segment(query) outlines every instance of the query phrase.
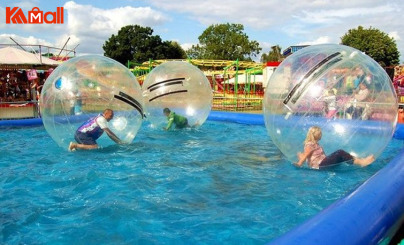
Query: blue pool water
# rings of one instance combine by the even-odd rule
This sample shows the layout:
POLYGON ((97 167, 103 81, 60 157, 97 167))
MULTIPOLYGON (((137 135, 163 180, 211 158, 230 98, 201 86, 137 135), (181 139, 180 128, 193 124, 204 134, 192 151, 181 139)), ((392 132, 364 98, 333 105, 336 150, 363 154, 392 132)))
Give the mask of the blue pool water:
POLYGON ((200 129, 168 132, 151 130, 145 123, 130 146, 113 146, 99 150, 69 153, 55 144, 42 127, 0 129, 0 218, 1 226, 0 241, 4 244, 220 244, 264 244, 281 235, 353 190, 389 162, 403 146, 402 141, 392 140, 383 154, 375 163, 365 169, 344 165, 325 171, 298 169, 289 163, 272 143, 264 126, 250 126, 238 124, 208 121, 200 129))

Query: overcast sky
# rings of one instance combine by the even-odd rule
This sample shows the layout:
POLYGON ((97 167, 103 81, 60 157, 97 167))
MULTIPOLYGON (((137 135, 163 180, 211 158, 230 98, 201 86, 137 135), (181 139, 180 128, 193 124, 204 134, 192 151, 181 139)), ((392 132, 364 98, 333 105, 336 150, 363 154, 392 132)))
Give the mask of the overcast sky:
MULTIPOLYGON (((244 25, 245 32, 251 40, 255 40, 259 42, 264 52, 268 52, 271 46, 279 45, 283 50, 292 45, 328 43, 339 43, 342 36, 350 29, 355 29, 360 25, 367 29, 371 27, 381 30, 395 39, 400 53, 400 62, 404 63, 404 24, 402 24, 404 9, 402 0, 383 1, 379 0, 342 0, 338 1, 318 0, 311 1, 273 0, 268 1, 228 0, 215 1, 211 0, 124 0, 104 1, 94 0, 90 1, 84 0, 67 1, 61 0, 33 0, 29 1, 1 0, 0 5, 0 44, 7 43, 13 43, 10 37, 22 44, 38 44, 61 47, 70 36, 67 48, 77 47, 78 54, 103 54, 102 45, 112 34, 116 34, 121 27, 132 24, 151 27, 154 31, 153 35, 160 35, 163 40, 175 40, 185 49, 198 42, 198 38, 209 25, 223 23, 238 23, 244 25), (57 7, 64 7, 64 25, 46 24, 6 24, 6 7, 20 7, 25 14, 35 6, 44 12, 55 11, 57 7)), ((260 55, 255 59, 259 60, 260 55)))

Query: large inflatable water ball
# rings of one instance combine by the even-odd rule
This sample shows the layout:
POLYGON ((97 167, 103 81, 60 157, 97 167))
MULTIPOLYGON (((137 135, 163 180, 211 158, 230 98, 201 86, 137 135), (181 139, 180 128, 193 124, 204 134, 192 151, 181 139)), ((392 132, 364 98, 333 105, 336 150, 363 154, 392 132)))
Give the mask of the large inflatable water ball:
POLYGON ((210 84, 203 72, 195 66, 187 62, 175 61, 171 61, 162 64, 153 69, 147 76, 142 86, 142 89, 144 98, 146 119, 149 120, 153 128, 161 128, 167 125, 167 118, 162 111, 167 108, 176 114, 187 118, 189 127, 197 127, 202 125, 207 118, 211 110, 213 96, 210 84))
MULTIPOLYGON (((67 149, 70 141, 74 141, 75 130, 88 120, 102 113, 106 109, 112 109, 114 112, 114 117, 108 124, 109 129, 119 137, 124 142, 129 143, 133 141, 141 125, 143 116, 143 99, 140 86, 133 74, 125 67, 116 61, 106 57, 93 55, 82 56, 71 59, 58 66, 47 79, 42 89, 40 101, 40 107, 43 123, 47 131, 53 139, 58 145, 67 149)), ((99 146, 104 147, 115 143, 104 133, 97 141, 99 146)))
POLYGON ((327 44, 305 47, 289 56, 283 61, 270 78, 265 93, 263 106, 266 128, 273 141, 291 163, 297 161, 297 152, 302 152, 308 129, 313 126, 319 126, 322 130, 322 138, 319 142, 327 155, 339 149, 344 150, 356 157, 365 157, 372 154, 376 157, 380 155, 390 140, 395 129, 397 114, 397 98, 391 80, 383 68, 370 57, 358 50, 342 45, 327 44))

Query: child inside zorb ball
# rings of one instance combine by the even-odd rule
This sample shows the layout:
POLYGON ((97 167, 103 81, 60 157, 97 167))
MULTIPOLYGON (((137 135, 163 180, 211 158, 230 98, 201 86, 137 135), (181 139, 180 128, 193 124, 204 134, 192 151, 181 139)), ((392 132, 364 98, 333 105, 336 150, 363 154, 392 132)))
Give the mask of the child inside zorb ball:
POLYGON ((213 97, 211 85, 202 71, 198 68, 186 62, 175 61, 171 61, 162 64, 153 69, 147 76, 142 86, 142 89, 144 98, 146 119, 150 121, 153 128, 161 128, 167 130, 176 128, 199 127, 205 122, 211 110, 213 97))
POLYGON ((296 163, 301 159, 298 152, 303 150, 303 143, 310 128, 317 127, 321 129, 322 133, 321 143, 326 155, 342 149, 354 158, 361 159, 372 155, 375 159, 380 155, 390 140, 395 129, 397 112, 397 98, 391 80, 383 68, 369 56, 353 48, 341 45, 315 45, 304 48, 286 58, 272 75, 268 83, 263 103, 264 117, 267 130, 273 141, 286 157, 292 162, 296 163))

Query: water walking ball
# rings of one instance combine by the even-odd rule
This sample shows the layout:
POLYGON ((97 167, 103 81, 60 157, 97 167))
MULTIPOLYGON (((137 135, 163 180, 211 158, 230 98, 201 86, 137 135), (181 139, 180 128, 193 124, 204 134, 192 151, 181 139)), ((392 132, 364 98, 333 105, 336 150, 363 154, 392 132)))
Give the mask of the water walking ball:
MULTIPOLYGON (((74 135, 78 127, 90 119, 102 113, 106 109, 112 109, 114 112, 114 117, 108 124, 109 129, 119 137, 124 143, 129 143, 133 141, 141 125, 143 116, 143 99, 140 86, 133 74, 125 67, 116 61, 107 57, 92 55, 75 57, 67 61, 58 66, 47 79, 41 92, 40 103, 41 116, 46 130, 58 145, 67 149, 70 141, 74 141, 74 135)), ((115 143, 105 133, 97 140, 98 146, 107 146, 115 143)))
POLYGON ((203 72, 195 66, 187 62, 175 61, 170 61, 162 64, 153 69, 147 76, 142 86, 142 89, 144 98, 146 119, 150 121, 150 125, 154 128, 161 128, 167 125, 167 119, 162 110, 166 108, 178 115, 186 117, 190 127, 197 127, 202 125, 207 118, 211 110, 213 96, 211 86, 203 72))
POLYGON ((398 108, 397 99, 391 80, 383 68, 371 58, 360 51, 353 48, 341 45, 326 44, 306 47, 287 57, 270 77, 265 94, 263 104, 264 116, 266 128, 274 143, 291 162, 297 162, 297 152, 302 152, 305 138, 310 127, 319 126, 322 131, 322 138, 319 142, 327 155, 339 149, 344 150, 356 157, 365 157, 372 154, 376 157, 380 155, 390 140, 395 129, 398 108))

